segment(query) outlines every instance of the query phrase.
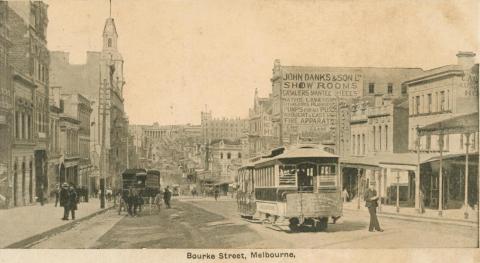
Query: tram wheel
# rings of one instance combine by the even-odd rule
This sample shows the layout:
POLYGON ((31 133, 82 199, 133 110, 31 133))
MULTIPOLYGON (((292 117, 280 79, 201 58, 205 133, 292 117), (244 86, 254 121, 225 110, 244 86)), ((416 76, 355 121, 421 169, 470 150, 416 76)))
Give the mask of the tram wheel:
POLYGON ((300 230, 299 226, 299 222, 298 218, 292 218, 288 221, 290 222, 289 227, 289 229, 293 232, 298 232, 300 230))
POLYGON ((315 230, 318 232, 325 231, 327 229, 328 225, 328 218, 320 218, 319 220, 315 222, 315 230))

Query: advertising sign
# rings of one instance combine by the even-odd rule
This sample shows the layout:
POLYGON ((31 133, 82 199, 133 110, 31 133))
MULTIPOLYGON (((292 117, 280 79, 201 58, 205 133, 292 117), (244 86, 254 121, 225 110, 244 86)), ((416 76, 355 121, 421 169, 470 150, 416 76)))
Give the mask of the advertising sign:
POLYGON ((305 137, 320 136, 329 137, 330 133, 335 126, 337 121, 337 106, 340 102, 363 95, 363 76, 361 72, 355 70, 334 72, 315 70, 304 70, 301 68, 284 68, 282 71, 282 85, 281 90, 283 119, 282 117, 284 135, 291 134, 297 134, 305 137))

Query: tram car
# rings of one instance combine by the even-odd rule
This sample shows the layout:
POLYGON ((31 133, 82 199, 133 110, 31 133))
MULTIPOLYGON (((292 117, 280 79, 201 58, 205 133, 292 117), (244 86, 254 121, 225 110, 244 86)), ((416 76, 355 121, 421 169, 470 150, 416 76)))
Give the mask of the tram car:
POLYGON ((237 201, 237 209, 241 216, 241 217, 246 218, 252 219, 256 212, 255 194, 254 187, 254 165, 253 161, 243 166, 238 170, 237 181, 238 186, 236 195, 237 201))
MULTIPOLYGON (((339 166, 339 157, 331 152, 329 147, 321 145, 297 145, 287 148, 283 147, 272 150, 270 155, 262 157, 251 165, 240 168, 238 181, 243 183, 244 187, 248 186, 253 190, 255 206, 255 215, 273 222, 288 220, 288 225, 291 231, 296 232, 308 228, 317 231, 327 230, 328 220, 331 216, 335 221, 342 216, 341 181, 339 166), (245 178, 245 171, 252 169, 252 175, 245 178)), ((239 201, 239 210, 252 214, 252 210, 245 209, 249 199, 244 198, 239 201)))

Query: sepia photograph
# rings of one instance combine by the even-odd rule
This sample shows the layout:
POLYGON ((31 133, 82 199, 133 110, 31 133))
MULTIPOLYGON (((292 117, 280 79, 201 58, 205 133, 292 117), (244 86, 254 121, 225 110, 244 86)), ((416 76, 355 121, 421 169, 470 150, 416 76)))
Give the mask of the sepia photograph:
MULTIPOLYGON (((207 0, 21 0, 0 2, 0 241, 1 253, 39 253, 75 251, 148 251, 177 254, 179 262, 300 261, 311 253, 339 253, 380 250, 387 254, 410 249, 435 249, 431 256, 454 249, 467 251, 461 262, 474 262, 473 253, 479 254, 479 109, 480 3, 474 0, 341 1, 333 0, 255 0, 235 1, 207 0)), ((435 262, 426 254, 424 262, 435 262)))

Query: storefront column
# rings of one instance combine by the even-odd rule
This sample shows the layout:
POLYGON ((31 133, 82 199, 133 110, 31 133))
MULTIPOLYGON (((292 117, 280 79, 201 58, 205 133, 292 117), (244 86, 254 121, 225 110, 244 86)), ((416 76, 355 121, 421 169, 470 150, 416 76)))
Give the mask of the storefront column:
POLYGON ((443 166, 442 168, 443 164, 443 134, 440 134, 439 137, 439 141, 438 141, 440 153, 439 168, 439 202, 438 215, 441 216, 443 215, 443 166))
POLYGON ((379 196, 378 209, 381 213, 382 207, 382 197, 381 199, 382 179, 381 170, 374 170, 376 183, 377 195, 379 196))
POLYGON ((360 209, 360 186, 361 174, 361 170, 359 167, 357 170, 357 200, 358 198, 357 203, 357 209, 360 209))
POLYGON ((418 213, 422 213, 421 209, 420 208, 420 201, 421 203, 420 196, 420 184, 421 186, 420 179, 420 170, 421 166, 420 161, 420 137, 418 133, 418 125, 417 127, 417 137, 415 141, 417 154, 417 168, 415 172, 415 208, 417 212, 418 213))
POLYGON ((400 171, 398 170, 396 170, 396 176, 397 174, 396 179, 397 179, 396 190, 396 212, 399 213, 400 211, 399 201, 399 197, 400 183, 399 184, 400 178, 400 171))
POLYGON ((468 219, 469 216, 468 211, 468 185, 469 169, 468 164, 469 166, 468 160, 469 156, 469 147, 470 145, 469 141, 470 135, 468 132, 466 135, 465 133, 466 139, 466 144, 465 142, 466 149, 465 168, 465 188, 464 207, 465 211, 464 214, 464 218, 467 219, 468 219))

